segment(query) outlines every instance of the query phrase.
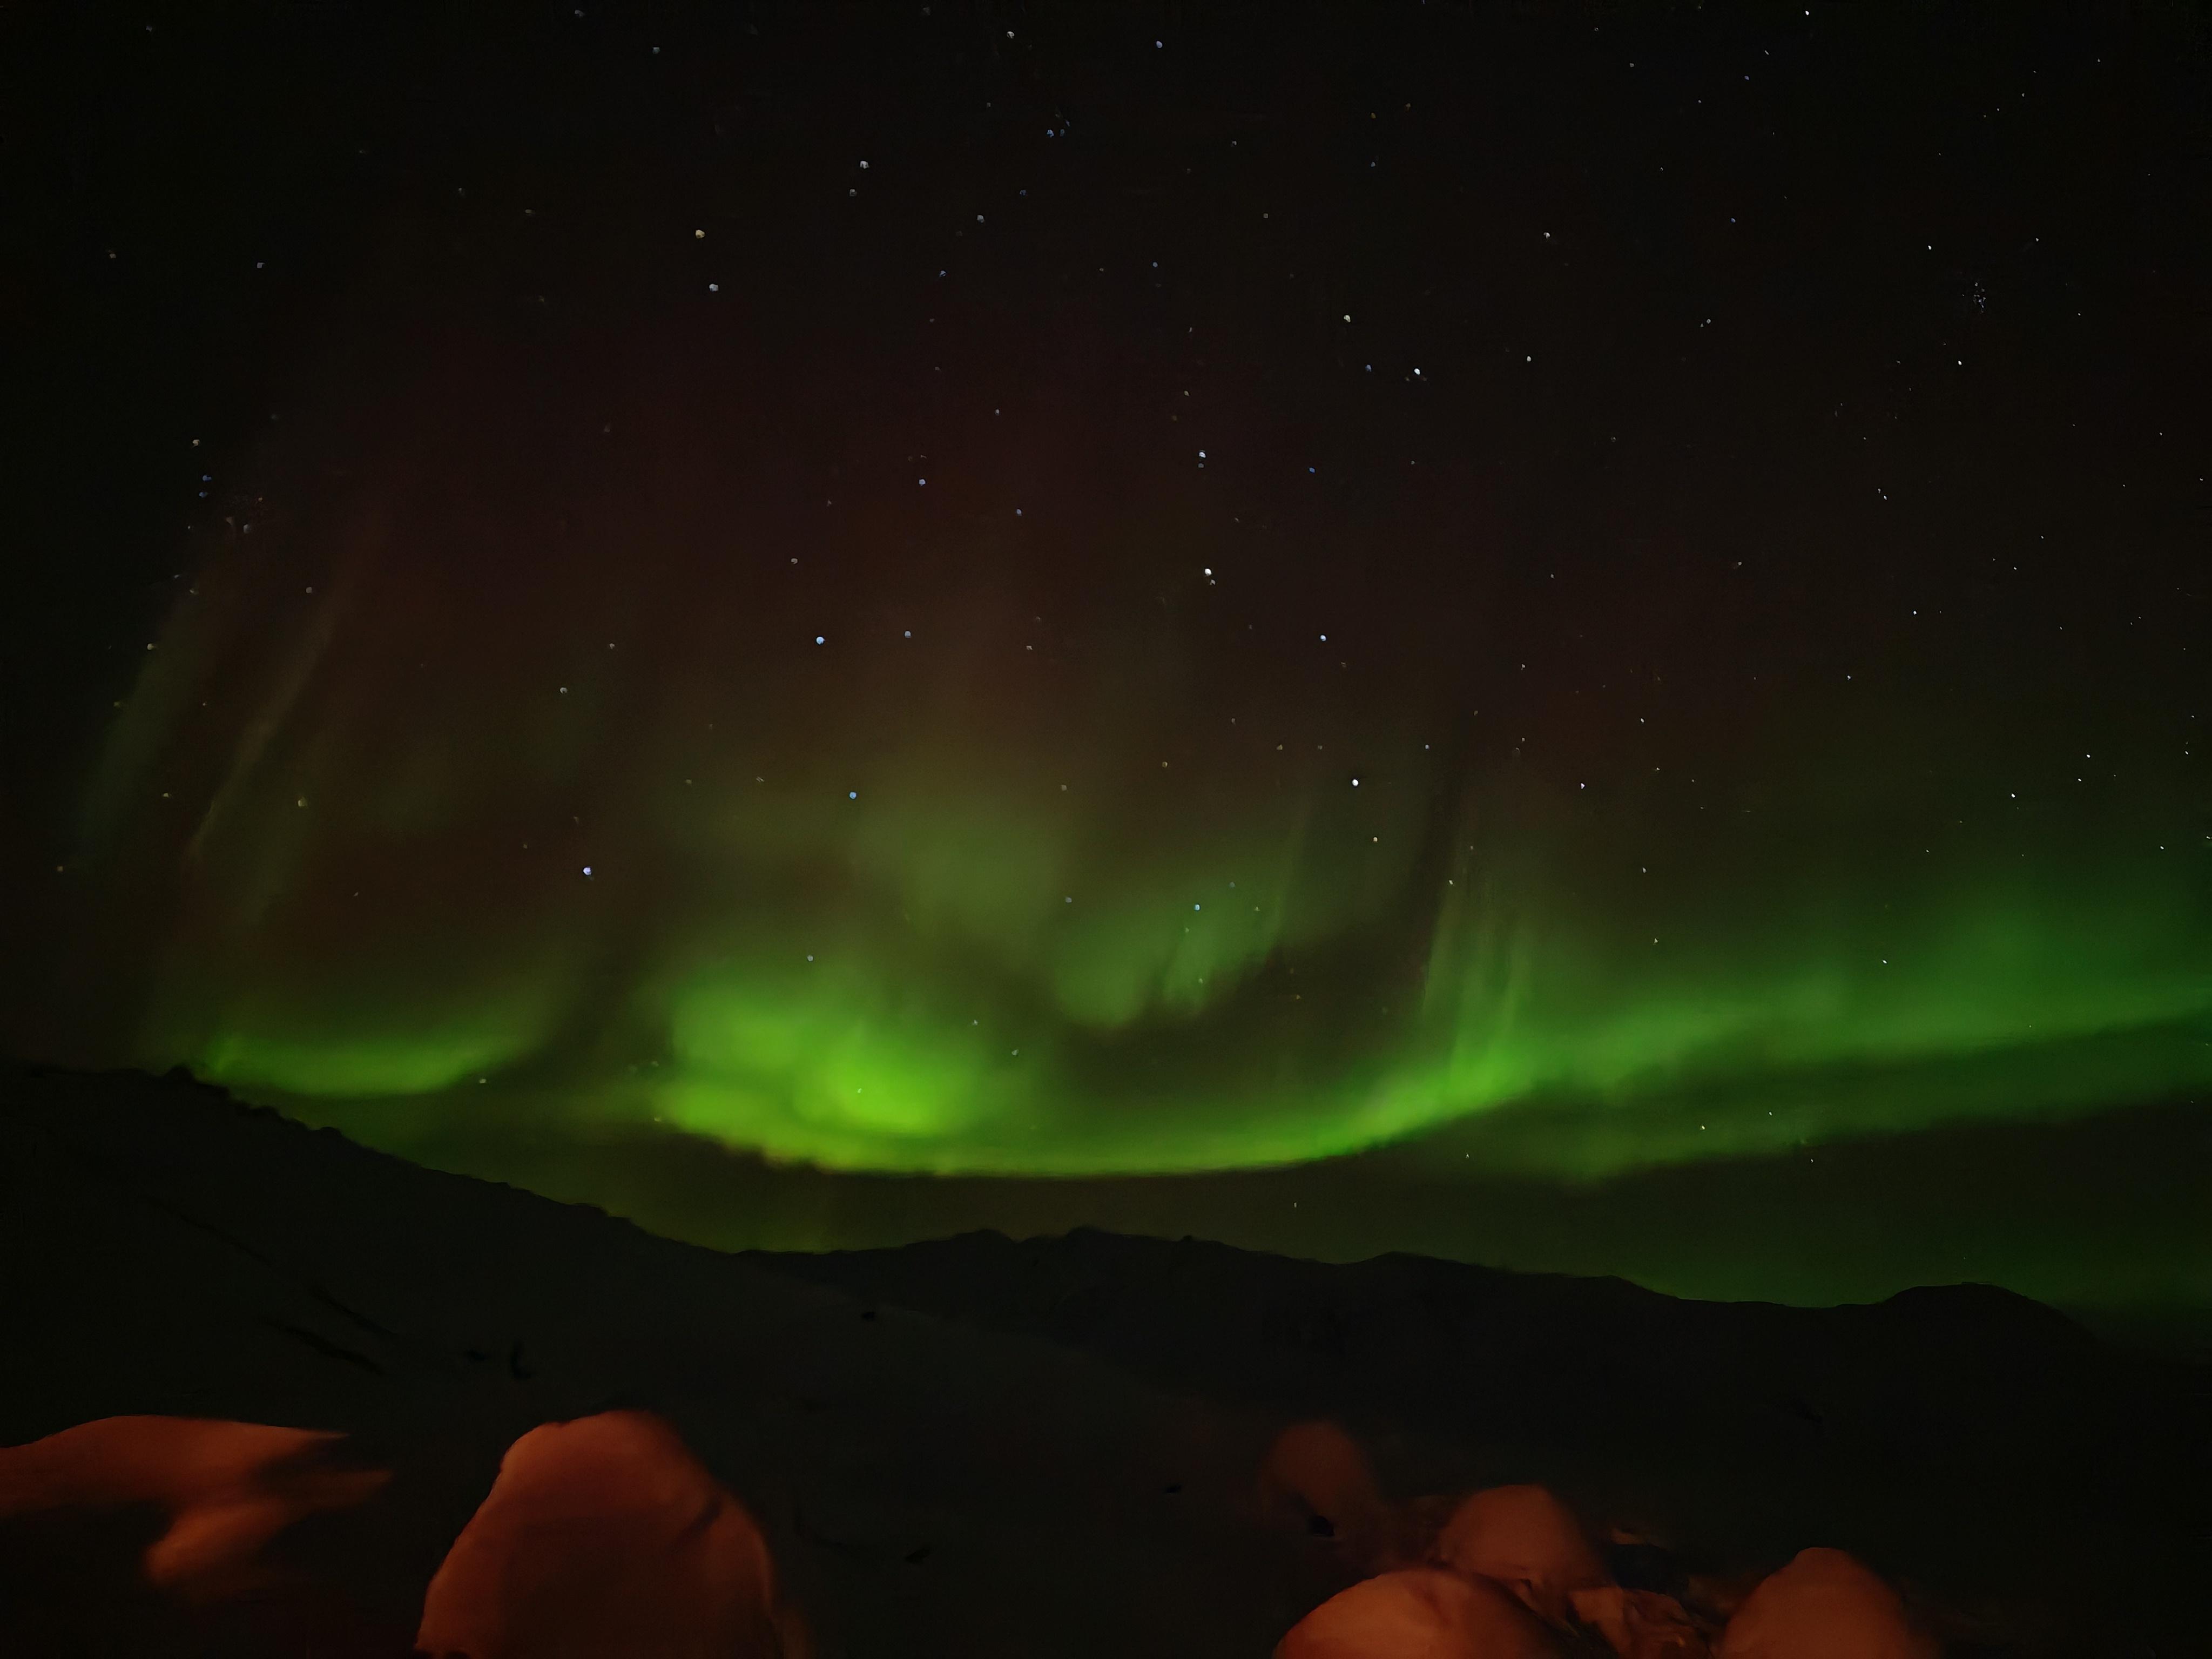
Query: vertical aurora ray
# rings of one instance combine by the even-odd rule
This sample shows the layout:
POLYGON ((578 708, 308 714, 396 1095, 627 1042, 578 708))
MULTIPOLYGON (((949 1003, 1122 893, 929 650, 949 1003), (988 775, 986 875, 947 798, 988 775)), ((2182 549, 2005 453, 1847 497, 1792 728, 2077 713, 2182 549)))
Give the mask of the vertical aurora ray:
POLYGON ((720 1244, 883 1243, 990 1222, 1036 1232, 1087 1221, 1340 1256, 1404 1247, 1721 1293, 1832 1297, 1973 1275, 2053 1297, 2212 1308, 2203 1180, 2212 1074, 2212 590, 2207 590, 2203 44, 2165 11, 2045 21, 2009 9, 1968 37, 1924 9, 1573 16, 1503 8, 1323 9, 1266 29, 1215 8, 1135 38, 1113 8, 1042 9, 1012 34, 962 8, 910 8, 856 31, 828 9, 445 10, 426 33, 325 6, 276 31, 220 9, 107 40, 112 75, 51 77, 27 108, 29 331, 0 702, 0 1012, 16 1053, 70 1065, 178 1065, 424 1163, 499 1176, 720 1244))
MULTIPOLYGON (((585 666, 517 667, 557 640, 512 639, 486 663, 425 654, 463 631, 432 574, 357 535, 285 645, 283 630, 207 623, 270 604, 254 566, 216 560, 180 607, 115 734, 106 811, 118 836, 183 799, 161 856, 180 880, 143 1052, 272 1097, 438 1099, 471 1087, 552 1088, 612 1122, 652 1120, 776 1159, 846 1170, 1037 1176, 1221 1170, 1340 1156, 1457 1126, 1455 1150, 1488 1166, 1577 1178, 2010 1114, 2081 1113, 2212 1083, 2203 857, 2133 856, 2081 820, 1910 849, 1921 816, 1908 799, 1863 799, 1839 828, 1818 793, 1754 748, 1712 756, 1706 773, 1759 772, 1757 808, 1713 813, 1704 793, 1656 799, 1595 753, 1572 788, 1481 741, 1421 715, 1481 691, 1432 683, 1408 704, 1346 705, 1285 692, 1266 716, 1190 722, 1176 689, 1101 685, 1115 641, 1076 621, 1012 708, 994 704, 1006 641, 975 632, 934 649, 878 617, 855 624, 857 668, 824 674, 810 641, 702 654, 684 620, 626 600, 636 638, 585 666), (204 717, 195 690, 235 687, 222 720, 204 717)), ((549 635, 581 628, 556 593, 544 611, 549 635)))

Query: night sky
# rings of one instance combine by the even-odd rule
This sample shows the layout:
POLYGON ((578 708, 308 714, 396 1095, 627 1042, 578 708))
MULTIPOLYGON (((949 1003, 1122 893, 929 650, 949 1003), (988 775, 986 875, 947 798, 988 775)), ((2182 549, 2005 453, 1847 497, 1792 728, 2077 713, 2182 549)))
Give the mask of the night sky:
POLYGON ((10 1047, 73 1064, 175 1066, 405 1155, 594 1201, 710 1243, 817 1245, 1092 1222, 1342 1256, 1395 1248, 1632 1277, 1681 1292, 1826 1299, 1968 1277, 2146 1322, 2212 1310, 2212 43, 2196 8, 1431 6, 87 6, 9 23, 15 214, 2 289, 17 337, 0 845, 10 1047))

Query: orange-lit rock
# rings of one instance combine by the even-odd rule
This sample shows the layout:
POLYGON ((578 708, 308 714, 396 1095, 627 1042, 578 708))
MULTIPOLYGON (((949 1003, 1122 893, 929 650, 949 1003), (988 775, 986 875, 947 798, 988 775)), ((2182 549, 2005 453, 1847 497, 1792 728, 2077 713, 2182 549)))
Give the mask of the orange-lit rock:
POLYGON ((1807 1549, 1753 1589, 1731 1619, 1717 1648, 1718 1659, 1936 1659, 1937 1644, 1913 1627, 1896 1593, 1875 1574, 1844 1552, 1826 1548, 1807 1549))
POLYGON ((0 1449, 0 1518, 64 1507, 153 1505, 169 1516, 168 1528, 149 1547, 143 1563, 147 1577, 159 1588, 206 1597, 242 1587, 257 1578, 256 1557, 278 1532, 310 1513, 359 1504, 386 1481, 386 1471, 329 1468, 320 1460, 341 1435, 256 1424, 155 1416, 99 1419, 21 1446, 0 1449))
POLYGON ((1477 1492, 1462 1501, 1434 1543, 1434 1559, 1460 1573, 1483 1576, 1512 1589, 1527 1605, 1547 1620, 1565 1621, 1573 1591, 1606 1585, 1610 1577, 1571 1510, 1547 1488, 1533 1485, 1501 1486, 1477 1492))
POLYGON ((1289 1516, 1303 1524, 1309 1515, 1323 1520, 1346 1554, 1364 1566, 1380 1565, 1390 1533, 1389 1518, 1367 1455, 1345 1430, 1331 1421, 1312 1421, 1291 1425, 1277 1437, 1263 1462, 1260 1477, 1261 1504, 1269 1513, 1289 1516))
POLYGON ((739 1504, 719 1485, 668 1425, 649 1413, 623 1411, 538 1427, 510 1447, 492 1489, 432 1578, 416 1645, 434 1659, 785 1659, 800 1650, 794 1621, 779 1613, 771 1557, 760 1529, 739 1504))
POLYGON ((1549 1632, 1509 1593, 1492 1583, 1435 1568, 1414 1568, 1384 1574, 1351 1587, 1314 1610, 1286 1635, 1275 1650, 1275 1659, 1556 1659, 1561 1650, 1549 1632))
POLYGON ((1602 1635, 1620 1659, 1705 1659, 1708 1646, 1687 1613, 1674 1598, 1654 1591, 1630 1589, 1610 1585, 1571 1591, 1570 1601, 1576 1620, 1602 1635))

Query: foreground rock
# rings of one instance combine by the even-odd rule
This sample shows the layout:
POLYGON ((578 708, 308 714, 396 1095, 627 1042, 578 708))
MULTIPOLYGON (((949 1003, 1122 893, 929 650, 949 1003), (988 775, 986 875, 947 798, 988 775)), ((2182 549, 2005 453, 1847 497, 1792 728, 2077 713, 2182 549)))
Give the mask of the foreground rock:
POLYGON ((1357 1584, 1328 1601, 1294 1627, 1275 1650, 1275 1659, 1558 1659, 1562 1650, 1549 1632, 1512 1595, 1490 1581, 1437 1568, 1411 1568, 1387 1573, 1357 1584))
POLYGON ((665 1424, 646 1413, 625 1410, 531 1430, 508 1450, 491 1491, 429 1583, 416 1647, 434 1659, 538 1659, 546 1655, 623 1655, 628 1659, 794 1659, 806 1650, 797 1620, 780 1605, 774 1566, 760 1528, 665 1424))
POLYGON ((1730 1621, 1718 1648, 1719 1659, 1937 1659, 1937 1644, 1914 1626, 1896 1592, 1864 1565, 1838 1549, 1817 1547, 1802 1551, 1790 1564, 1759 1583, 1730 1621))
POLYGON ((104 1417, 164 1415, 345 1434, 348 1467, 390 1472, 364 1503, 307 1513, 261 1552, 288 1583, 323 1588, 255 1621, 218 1625, 146 1578, 145 1557, 173 1515, 152 1504, 115 1519, 0 1519, 0 1647, 45 1653, 404 1656, 421 1626, 430 1580, 490 1492, 507 1449, 539 1425, 628 1407, 653 1412, 758 1527, 776 1565, 777 1597, 805 1612, 822 1659, 1257 1655, 1372 1569, 1304 1524, 1275 1525, 1255 1496, 1255 1473, 1285 1425, 1328 1417, 1364 1446, 1389 1514, 1421 1514, 1418 1495, 1541 1483, 1593 1527, 1661 1540, 1687 1581, 1748 1583, 1811 1544, 1838 1545, 1899 1582, 1986 1654, 2187 1652, 2198 1639, 2200 1495, 2212 1478, 2202 1374, 2115 1353, 2033 1304, 1969 1286, 1831 1311, 1682 1304, 1615 1283, 1534 1278, 1401 1257, 1342 1268, 1187 1243, 1085 1235, 1022 1243, 981 1237, 852 1257, 732 1256, 661 1241, 598 1212, 410 1166, 187 1084, 131 1076, 20 1075, 0 1090, 0 1446, 19 1446, 104 1417))
POLYGON ((1607 1585, 1609 1577, 1573 1512, 1543 1486, 1525 1484, 1491 1488, 1471 1494, 1459 1506, 1437 1540, 1434 1553, 1440 1564, 1461 1573, 1492 1581, 1512 1591, 1540 1618, 1557 1625, 1570 1619, 1574 1593, 1607 1585))

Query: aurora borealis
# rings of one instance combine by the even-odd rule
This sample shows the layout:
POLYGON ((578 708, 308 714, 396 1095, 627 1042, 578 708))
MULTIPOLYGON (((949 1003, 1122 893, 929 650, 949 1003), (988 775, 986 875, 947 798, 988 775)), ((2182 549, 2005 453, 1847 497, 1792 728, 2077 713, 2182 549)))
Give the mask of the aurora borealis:
MULTIPOLYGON (((1109 683, 1144 647, 1048 631, 1043 663, 1019 626, 937 646, 959 622, 939 611, 838 618, 838 641, 777 642, 769 626, 638 617, 646 651, 529 677, 509 660, 459 696, 423 666, 421 618, 446 642, 496 627, 370 556, 329 573, 285 629, 251 617, 233 642, 207 636, 202 616, 254 605, 210 569, 164 635, 118 745, 193 752, 158 722, 227 681, 240 701, 198 776, 158 773, 207 887, 156 997, 156 1048, 246 1090, 338 1098, 428 1097, 531 1076, 588 1096, 591 1113, 653 1118, 773 1157, 852 1170, 1052 1174, 1222 1170, 1342 1154, 1516 1106, 1494 1156, 1570 1176, 2018 1111, 2069 1111, 2191 1089, 2212 1068, 2199 939, 2203 859, 2109 843, 2061 854, 2027 815, 1984 801, 1977 833, 1920 855, 1877 839, 1904 803, 1863 805, 1857 848, 1790 783, 1748 809, 1723 758, 1678 793, 1586 759, 1598 785, 1545 774, 1534 736, 1482 765, 1476 710, 1432 728, 1364 720, 1328 686, 1183 690, 1206 645, 1167 639, 1136 686, 1109 683), (801 704, 798 733, 750 726, 748 709, 801 704), (355 643, 348 619, 380 605, 402 621, 355 643)), ((1226 565, 1193 608, 1236 617, 1226 565)), ((1644 717, 1614 748, 1674 756, 1644 717)), ((1550 724, 1540 691, 1522 725, 1550 724)))
MULTIPOLYGON (((532 22, 520 66, 478 85, 489 34, 406 70, 297 41, 283 51, 349 88, 248 221, 290 275, 207 233, 200 284, 290 283, 227 424, 175 394, 142 451, 144 582, 104 611, 103 722, 37 835, 35 912, 69 969, 40 989, 57 1052, 198 1073, 427 1161, 566 1173, 543 1183, 651 1217, 620 1146, 759 1158, 792 1177, 1207 1178, 1382 1157, 1409 1181, 1557 1189, 1849 1158, 1931 1134, 2068 1133, 2140 1109, 2190 1112, 2212 1079, 2212 802, 2204 761, 2203 228, 2164 87, 2150 44, 2108 41, 2112 64, 2039 23, 1917 58, 1907 21, 1815 13, 1700 23, 1601 7, 1574 25, 1447 15, 1172 26, 1107 8, 1046 21, 955 16, 532 22)), ((2212 1297, 2212 1285, 2117 1243, 2077 1299, 2212 1297)), ((738 1215, 690 1230, 755 1241, 738 1215)))

